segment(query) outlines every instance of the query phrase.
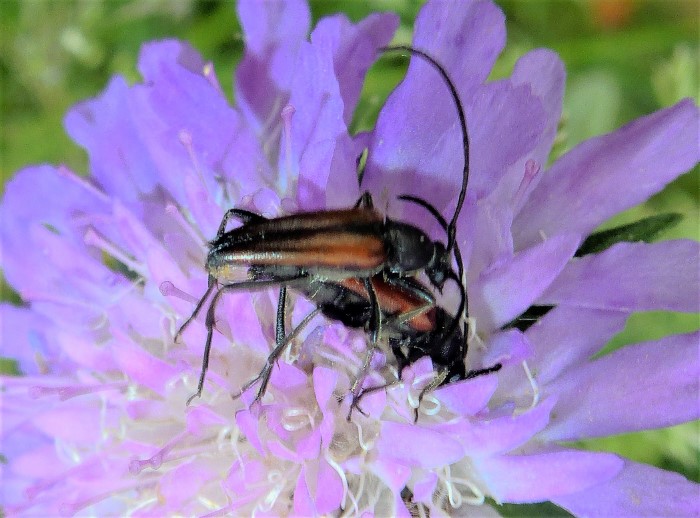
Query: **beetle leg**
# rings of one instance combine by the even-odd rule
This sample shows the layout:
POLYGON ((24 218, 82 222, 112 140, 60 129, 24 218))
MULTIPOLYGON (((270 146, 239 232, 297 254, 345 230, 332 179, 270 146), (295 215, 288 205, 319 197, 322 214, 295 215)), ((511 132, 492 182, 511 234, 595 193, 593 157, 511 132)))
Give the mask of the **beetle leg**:
POLYGON ((322 311, 319 307, 306 316, 288 336, 280 341, 276 339, 277 345, 269 355, 264 366, 259 373, 259 374, 247 382, 238 393, 232 395, 232 399, 236 399, 257 382, 262 380, 261 385, 257 392, 256 396, 253 402, 259 401, 265 393, 271 375, 272 369, 274 365, 283 351, 307 324, 322 311))
POLYGON ((222 218, 216 237, 217 240, 223 235, 230 219, 234 216, 241 220, 244 224, 263 221, 267 218, 253 212, 244 209, 232 208, 227 210, 222 218))
POLYGON ((363 280, 369 298, 371 310, 370 318, 368 324, 368 329, 370 336, 370 346, 366 354, 361 370, 351 386, 352 400, 349 411, 346 420, 350 421, 352 411, 357 405, 359 401, 358 386, 360 389, 365 377, 374 354, 378 346, 379 337, 381 330, 381 309, 378 303, 376 292, 369 277, 363 280))
POLYGON ((211 274, 208 278, 208 287, 206 291, 197 304, 191 315, 187 319, 180 327, 174 336, 173 341, 176 343, 178 343, 183 332, 189 325, 194 320, 201 310, 206 300, 210 295, 212 291, 215 286, 215 280, 211 274))
POLYGON ((356 203, 355 202, 354 208, 364 207, 367 208, 373 208, 373 202, 371 194, 366 190, 360 197, 356 203))
POLYGON ((210 303, 208 307, 205 324, 207 329, 207 338, 205 344, 199 381, 197 391, 187 401, 186 405, 189 405, 194 398, 201 397, 204 382, 209 361, 213 332, 215 321, 215 313, 216 307, 220 298, 225 292, 237 290, 248 290, 266 288, 272 286, 276 286, 288 281, 296 280, 296 278, 282 281, 278 279, 262 280, 252 280, 239 282, 220 286, 210 303))
POLYGON ((449 369, 446 368, 439 371, 435 377, 431 380, 429 384, 424 387, 419 394, 417 407, 414 410, 414 424, 418 419, 418 412, 423 398, 425 394, 433 390, 441 385, 446 379, 449 372, 449 369))

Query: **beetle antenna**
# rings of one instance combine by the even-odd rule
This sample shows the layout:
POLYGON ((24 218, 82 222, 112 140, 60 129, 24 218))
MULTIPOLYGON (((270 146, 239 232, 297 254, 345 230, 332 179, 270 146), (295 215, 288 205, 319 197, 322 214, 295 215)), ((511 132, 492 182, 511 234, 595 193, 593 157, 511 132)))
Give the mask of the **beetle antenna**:
POLYGON ((465 114, 456 87, 449 77, 443 66, 432 57, 423 51, 407 45, 397 45, 379 48, 380 52, 399 51, 403 51, 413 55, 421 57, 434 67, 443 79, 446 84, 455 103, 458 114, 462 134, 464 158, 464 163, 462 184, 454 214, 447 228, 448 239, 447 252, 451 251, 455 244, 456 238, 456 222, 463 205, 467 189, 469 174, 469 141, 465 114))

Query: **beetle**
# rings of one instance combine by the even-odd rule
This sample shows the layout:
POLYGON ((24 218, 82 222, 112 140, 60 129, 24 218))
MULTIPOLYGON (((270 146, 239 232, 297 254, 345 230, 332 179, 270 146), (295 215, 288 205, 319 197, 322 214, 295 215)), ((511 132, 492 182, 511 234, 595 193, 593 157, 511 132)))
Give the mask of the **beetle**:
MULTIPOLYGON (((496 372, 503 366, 499 363, 486 368, 467 371, 465 365, 467 350, 466 334, 468 329, 465 322, 464 333, 459 327, 457 319, 440 306, 433 304, 426 311, 425 302, 431 295, 427 288, 414 278, 393 278, 378 274, 371 279, 382 314, 382 331, 388 338, 388 343, 396 360, 400 381, 402 369, 425 356, 429 356, 438 375, 420 392, 415 415, 416 421, 420 403, 425 393, 441 385, 496 372)), ((234 398, 239 396, 256 383, 260 382, 254 401, 260 400, 265 392, 274 365, 284 349, 300 330, 320 313, 337 320, 351 328, 365 327, 372 314, 372 308, 365 285, 359 279, 350 278, 337 282, 312 280, 302 288, 302 292, 317 304, 317 309, 310 313, 283 341, 279 338, 284 336, 284 320, 277 320, 277 343, 259 374, 247 382, 234 398)), ((359 409, 359 401, 364 395, 387 387, 396 382, 366 389, 354 397, 350 407, 349 418, 354 407, 359 409)), ((280 306, 285 304, 285 291, 281 289, 280 306)), ((264 277, 264 272, 257 271, 252 275, 264 277)))
MULTIPOLYGON (((209 286, 192 313, 175 335, 175 341, 196 317, 211 296, 205 320, 207 334, 197 391, 188 399, 187 404, 201 395, 207 370, 215 320, 215 309, 220 298, 224 293, 237 290, 250 290, 280 286, 280 302, 285 298, 287 285, 307 294, 314 293, 310 288, 316 282, 349 282, 352 278, 363 284, 370 307, 366 322, 371 344, 364 362, 362 373, 352 386, 354 394, 377 346, 382 325, 382 311, 372 279, 379 275, 396 280, 409 278, 423 271, 432 286, 441 292, 446 280, 451 279, 459 286, 461 298, 456 318, 450 319, 448 336, 455 332, 461 319, 466 317, 467 299, 462 283, 463 263, 456 241, 456 222, 465 199, 469 170, 469 143, 464 112, 455 88, 442 66, 425 52, 408 46, 382 47, 381 52, 403 51, 422 58, 436 69, 448 87, 455 102, 463 137, 464 163, 462 184, 453 216, 449 225, 429 202, 410 196, 399 196, 400 199, 422 206, 442 222, 447 235, 447 244, 433 240, 421 229, 413 225, 387 218, 374 209, 370 193, 364 193, 353 208, 300 213, 268 219, 245 209, 231 208, 224 215, 214 240, 210 242, 206 263, 209 286), (235 273, 242 267, 248 267, 249 280, 237 280, 235 273), (229 220, 236 218, 243 224, 227 231, 229 220), (458 271, 451 266, 453 257, 458 271)), ((427 289, 409 283, 404 286, 423 302, 420 308, 412 308, 419 313, 434 305, 434 299, 427 289)), ((279 303, 277 314, 276 346, 284 341, 284 335, 279 333, 279 323, 284 321, 284 305, 279 303)), ((326 303, 326 312, 337 312, 338 306, 326 303)))

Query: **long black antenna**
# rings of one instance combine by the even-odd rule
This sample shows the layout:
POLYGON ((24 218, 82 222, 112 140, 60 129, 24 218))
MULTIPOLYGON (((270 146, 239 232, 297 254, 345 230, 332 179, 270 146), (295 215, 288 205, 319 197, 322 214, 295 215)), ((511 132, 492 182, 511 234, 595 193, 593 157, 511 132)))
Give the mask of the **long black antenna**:
MULTIPOLYGON (((469 176, 469 141, 465 114, 456 88, 442 65, 429 55, 423 51, 406 45, 397 45, 379 48, 380 52, 403 51, 421 57, 433 66, 441 76, 449 89, 456 106, 460 123, 462 134, 464 157, 464 163, 462 184, 454 214, 448 226, 447 231, 448 237, 447 252, 451 251, 454 246, 456 238, 456 222, 462 208, 466 194, 469 176)), ((458 275, 462 278, 462 266, 458 275)))

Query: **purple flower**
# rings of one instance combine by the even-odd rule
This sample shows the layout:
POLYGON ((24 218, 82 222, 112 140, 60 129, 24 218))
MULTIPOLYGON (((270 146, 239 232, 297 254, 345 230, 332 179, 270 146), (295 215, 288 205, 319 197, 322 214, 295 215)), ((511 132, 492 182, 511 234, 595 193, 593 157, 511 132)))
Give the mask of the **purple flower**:
MULTIPOLYGON (((386 102, 374 131, 350 137, 348 129, 366 71, 398 26, 396 16, 374 15, 355 25, 340 15, 321 20, 306 41, 311 17, 304 2, 249 2, 238 3, 247 49, 236 76, 236 107, 228 105, 212 69, 188 44, 169 40, 144 46, 139 64, 144 81, 132 87, 116 76, 101 96, 76 106, 65 119, 68 132, 89 153, 91 174, 86 180, 63 167, 37 166, 20 171, 7 186, 1 210, 5 276, 26 304, 2 306, 4 353, 17 359, 24 375, 2 379, 3 507, 8 515, 248 515, 376 514, 489 514, 498 504, 551 501, 577 515, 690 515, 699 512, 698 487, 681 476, 604 453, 574 450, 564 442, 673 425, 698 418, 698 334, 671 336, 591 359, 636 311, 698 311, 698 244, 694 242, 619 243, 600 253, 573 257, 583 239, 609 217, 646 199, 698 162, 698 108, 688 100, 582 144, 544 170, 560 116, 565 74, 556 54, 538 49, 520 58, 510 79, 484 82, 505 41, 504 15, 489 1, 428 3, 417 18, 413 44, 444 64, 457 86, 467 114, 471 143, 471 178, 457 237, 465 259, 472 328, 469 368, 503 363, 500 373, 446 385, 427 394, 413 423, 419 393, 434 373, 428 357, 403 370, 402 382, 367 396, 349 423, 347 392, 364 356, 366 335, 318 316, 300 334, 275 368, 262 405, 251 405, 252 390, 235 400, 230 397, 260 370, 274 342, 276 290, 229 294, 219 304, 211 364, 203 396, 186 409, 185 401, 195 391, 206 330, 201 320, 189 327, 179 345, 172 338, 207 285, 205 251, 227 207, 245 207, 267 215, 350 205, 359 197, 355 159, 366 146, 370 151, 363 185, 392 218, 416 220, 395 197, 406 193, 425 197, 448 215, 455 206, 462 166, 459 129, 452 100, 429 65, 413 59, 406 78, 386 102), (531 306, 554 306, 527 331, 505 326, 531 306)), ((396 377, 391 358, 379 355, 365 383, 371 387, 396 377)), ((298 296, 290 313, 292 327, 314 308, 310 302, 298 296)), ((440 304, 455 308, 455 296, 446 292, 440 304)))

